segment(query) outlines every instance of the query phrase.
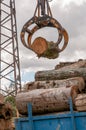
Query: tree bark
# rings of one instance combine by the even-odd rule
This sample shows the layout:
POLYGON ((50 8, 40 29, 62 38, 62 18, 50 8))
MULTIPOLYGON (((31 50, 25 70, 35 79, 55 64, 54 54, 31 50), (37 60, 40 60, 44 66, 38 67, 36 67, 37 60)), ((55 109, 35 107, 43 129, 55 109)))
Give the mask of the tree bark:
POLYGON ((13 114, 11 105, 8 103, 4 104, 2 104, 4 105, 0 107, 0 115, 2 115, 2 117, 6 120, 10 120, 12 118, 13 114))
POLYGON ((73 100, 73 102, 79 92, 79 90, 78 86, 72 86, 70 87, 63 87, 59 88, 47 89, 38 89, 26 92, 24 92, 17 94, 16 99, 16 104, 18 109, 21 115, 22 114, 27 114, 27 105, 28 103, 32 103, 33 113, 38 114, 43 113, 41 114, 52 112, 64 111, 67 110, 65 111, 69 110, 69 103, 68 103, 70 96, 71 96, 73 100))
POLYGON ((85 81, 86 79, 86 68, 72 68, 74 69, 67 68, 69 69, 61 70, 62 69, 58 70, 52 70, 42 71, 38 71, 35 75, 35 80, 38 81, 51 80, 58 80, 70 78, 77 77, 83 77, 85 81))
POLYGON ((0 96, 0 105, 4 103, 4 97, 1 93, 0 96))
POLYGON ((39 81, 29 82, 24 85, 24 91, 38 89, 45 89, 56 88, 65 87, 78 86, 80 92, 81 91, 85 88, 85 83, 83 78, 81 77, 74 77, 76 78, 72 78, 61 80, 55 80, 43 81, 39 81))
POLYGON ((86 111, 86 94, 79 94, 78 94, 76 99, 75 97, 75 101, 73 102, 75 102, 75 106, 78 112, 79 111, 86 111))
POLYGON ((61 70, 59 69, 63 70, 68 69, 79 68, 83 67, 84 69, 86 66, 86 60, 80 60, 76 62, 62 62, 59 64, 55 66, 56 71, 57 69, 61 70))

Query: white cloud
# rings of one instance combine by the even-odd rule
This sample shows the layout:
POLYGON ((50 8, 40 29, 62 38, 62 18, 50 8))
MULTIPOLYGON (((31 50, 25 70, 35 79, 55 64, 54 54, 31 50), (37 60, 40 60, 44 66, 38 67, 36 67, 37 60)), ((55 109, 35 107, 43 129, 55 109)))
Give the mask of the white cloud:
MULTIPOLYGON (((21 61, 21 67, 29 70, 30 72, 31 70, 36 71, 42 69, 53 69, 56 64, 60 61, 72 60, 76 60, 82 57, 83 58, 85 58, 86 40, 85 36, 86 36, 85 32, 86 28, 86 19, 84 15, 84 12, 86 12, 86 0, 81 0, 77 2, 78 1, 70 0, 62 0, 58 1, 52 0, 54 1, 50 2, 50 5, 54 5, 52 7, 52 11, 53 15, 62 25, 68 32, 69 34, 69 43, 67 47, 60 55, 58 59, 54 60, 50 60, 42 58, 38 59, 37 58, 34 52, 31 51, 24 48, 26 47, 22 46, 22 43, 20 43, 20 52, 22 56, 21 61), (63 9, 62 7, 64 3, 65 7, 63 9), (82 53, 77 53, 79 52, 84 52, 82 53), (71 56, 71 60, 70 58, 71 56)), ((31 1, 31 7, 28 3, 28 7, 27 4, 26 6, 27 0, 23 6, 23 10, 22 11, 21 9, 22 5, 22 3, 19 4, 21 5, 17 7, 17 13, 18 13, 19 17, 17 15, 17 19, 19 26, 18 27, 19 32, 26 21, 33 16, 34 8, 34 6, 32 6, 33 1, 31 1), (23 13, 24 17, 21 17, 21 15, 19 15, 19 12, 20 14, 23 13), (21 10, 21 13, 18 11, 21 10), (30 10, 32 11, 29 11, 30 10)), ((43 30, 42 34, 42 36, 45 31, 46 36, 48 39, 52 37, 52 39, 55 39, 56 37, 56 31, 55 34, 51 32, 51 33, 48 34, 46 28, 44 32, 43 30), (53 35, 51 35, 52 33, 53 35)), ((19 37, 19 42, 21 42, 20 39, 19 37)), ((23 0, 22 1, 23 3, 23 0)))
POLYGON ((64 7, 70 5, 68 4, 74 3, 78 5, 82 5, 85 1, 86 3, 86 0, 78 0, 80 1, 76 0, 77 1, 73 0, 62 0, 58 1, 56 0, 52 0, 51 4, 54 5, 57 3, 61 4, 60 5, 60 7, 64 7))
MULTIPOLYGON (((85 15, 86 9, 86 0, 78 0, 80 1, 74 0, 52 0, 54 1, 50 2, 51 8, 53 15, 53 17, 57 19, 61 24, 68 32, 69 36, 69 43, 67 47, 60 55, 58 59, 52 60, 41 58, 39 59, 37 58, 35 53, 25 48, 22 44, 20 40, 20 33, 23 26, 33 15, 35 10, 36 4, 36 0, 16 0, 16 9, 17 21, 18 33, 19 47, 20 55, 21 71, 25 70, 26 74, 29 70, 29 72, 33 71, 35 72, 40 70, 49 69, 53 69, 56 64, 60 61, 66 61, 71 60, 69 61, 77 60, 81 58, 83 58, 83 60, 86 56, 85 51, 86 53, 86 19, 85 15)), ((55 30, 55 34, 51 28, 48 32, 46 28, 45 30, 41 31, 42 36, 46 36, 46 38, 52 40, 56 39, 57 35, 55 30)), ((35 35, 36 36, 38 36, 40 32, 35 35)))

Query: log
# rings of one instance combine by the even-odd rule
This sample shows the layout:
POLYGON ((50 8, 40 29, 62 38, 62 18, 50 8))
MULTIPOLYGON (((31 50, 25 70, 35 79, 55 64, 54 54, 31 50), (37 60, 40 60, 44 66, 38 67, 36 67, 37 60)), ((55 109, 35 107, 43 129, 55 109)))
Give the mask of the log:
POLYGON ((48 47, 45 52, 37 56, 40 57, 38 58, 42 57, 50 59, 54 59, 59 57, 59 49, 56 45, 55 47, 55 43, 52 41, 48 42, 50 41, 47 41, 47 45, 48 47))
POLYGON ((64 64, 64 62, 57 65, 55 67, 56 71, 58 69, 61 70, 59 69, 63 70, 68 69, 81 68, 81 67, 86 68, 86 60, 80 60, 76 62, 65 62, 64 64))
POLYGON ((34 114, 41 114, 53 112, 58 112, 65 111, 69 110, 69 104, 68 102, 71 95, 73 100, 74 100, 79 92, 78 86, 72 86, 70 87, 63 87, 59 88, 47 89, 38 89, 26 92, 22 92, 17 94, 16 99, 16 104, 19 111, 19 113, 23 115, 24 113, 26 116, 27 112, 27 107, 28 103, 32 103, 32 110, 34 114))
POLYGON ((1 118, 5 118, 3 119, 8 120, 12 118, 13 114, 11 105, 9 103, 5 103, 7 104, 2 104, 4 105, 0 106, 0 114, 1 118))
POLYGON ((0 96, 0 106, 2 104, 3 106, 4 101, 4 97, 1 93, 0 96))
POLYGON ((45 89, 56 88, 65 87, 78 86, 80 93, 85 87, 85 83, 83 78, 81 77, 73 77, 75 78, 71 78, 62 80, 55 80, 43 81, 39 81, 29 82, 24 85, 24 87, 23 91, 31 90, 38 89, 45 89))
POLYGON ((12 121, 11 120, 13 113, 12 114, 12 109, 10 105, 10 104, 7 103, 7 104, 0 105, 0 130, 13 130, 12 121))
POLYGON ((86 111, 86 93, 84 94, 78 94, 76 98, 74 100, 76 109, 78 110, 76 111, 86 111))
POLYGON ((39 55, 43 54, 47 49, 48 47, 46 39, 42 38, 43 37, 39 37, 37 38, 36 38, 31 46, 31 47, 35 53, 37 53, 39 55))
POLYGON ((59 50, 57 46, 54 45, 56 44, 52 41, 48 42, 49 41, 45 41, 47 40, 41 37, 37 37, 34 41, 32 45, 31 46, 32 50, 36 53, 39 58, 42 57, 44 57, 50 59, 54 59, 58 57, 59 55, 59 50))
POLYGON ((83 77, 85 81, 86 79, 86 68, 72 68, 74 69, 67 68, 69 69, 61 70, 62 69, 58 70, 51 70, 43 71, 39 71, 35 73, 35 80, 38 81, 51 80, 58 80, 70 78, 77 77, 83 77))
POLYGON ((12 126, 12 121, 10 120, 0 119, 0 130, 14 130, 12 126))

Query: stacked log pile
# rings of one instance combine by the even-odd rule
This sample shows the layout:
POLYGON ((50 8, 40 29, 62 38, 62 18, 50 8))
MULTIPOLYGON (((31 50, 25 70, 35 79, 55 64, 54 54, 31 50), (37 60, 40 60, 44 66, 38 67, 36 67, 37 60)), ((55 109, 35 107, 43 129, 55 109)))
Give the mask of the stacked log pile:
POLYGON ((13 128, 11 120, 13 114, 12 113, 12 108, 10 104, 8 103, 4 103, 4 97, 1 93, 0 96, 0 130, 13 130, 13 128))
POLYGON ((69 110, 69 98, 72 97, 73 105, 74 109, 78 111, 86 111, 86 108, 85 101, 84 100, 82 104, 82 99, 85 100, 86 96, 85 94, 86 90, 86 60, 79 60, 78 62, 68 63, 62 63, 56 66, 54 70, 42 71, 37 72, 35 75, 35 80, 34 82, 30 82, 26 84, 25 85, 23 92, 19 93, 16 97, 16 101, 17 107, 20 113, 23 114, 27 114, 27 105, 30 101, 32 103, 33 113, 37 114, 40 113, 45 114, 43 113, 58 112, 65 111, 69 110), (84 106, 85 104, 85 107, 83 107, 84 106), (82 106, 83 108, 82 110, 82 106))

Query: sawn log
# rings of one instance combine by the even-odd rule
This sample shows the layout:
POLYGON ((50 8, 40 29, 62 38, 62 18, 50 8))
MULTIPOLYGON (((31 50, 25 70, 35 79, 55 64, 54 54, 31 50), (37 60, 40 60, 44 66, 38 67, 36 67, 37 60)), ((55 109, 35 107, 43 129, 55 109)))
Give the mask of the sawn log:
POLYGON ((55 80, 43 81, 39 81, 29 82, 24 85, 24 91, 38 89, 45 89, 56 88, 65 87, 78 86, 79 90, 80 91, 85 88, 85 83, 83 78, 81 77, 73 77, 75 78, 70 78, 62 80, 55 80))
POLYGON ((0 104, 1 106, 4 102, 4 97, 0 92, 0 104))
POLYGON ((8 103, 5 103, 4 101, 4 97, 1 93, 0 95, 0 130, 13 130, 11 118, 12 118, 13 114, 12 106, 8 103))
POLYGON ((79 111, 86 111, 86 93, 82 93, 84 94, 78 94, 76 99, 75 97, 75 101, 73 102, 75 102, 75 106, 78 112, 79 111))
POLYGON ((72 68, 74 69, 67 68, 69 69, 61 70, 62 69, 58 70, 52 70, 40 71, 36 72, 35 76, 35 80, 38 81, 51 80, 58 80, 70 78, 76 77, 80 77, 79 76, 84 78, 85 81, 86 79, 86 68, 72 68))
POLYGON ((58 57, 59 55, 59 49, 55 44, 53 41, 49 42, 45 39, 41 37, 37 37, 34 41, 32 45, 31 43, 31 46, 32 50, 36 53, 39 58, 41 57, 45 57, 50 59, 54 59, 58 57))
POLYGON ((78 86, 73 86, 69 87, 63 87, 59 88, 47 89, 36 89, 31 91, 18 93, 16 97, 16 104, 18 109, 21 114, 27 114, 27 110, 28 112, 27 107, 28 103, 32 103, 33 113, 38 114, 43 113, 41 114, 52 112, 64 111, 67 110, 65 111, 69 110, 69 100, 70 96, 71 96, 73 100, 74 100, 79 92, 79 90, 78 86))
POLYGON ((78 60, 80 61, 72 62, 61 62, 57 65, 55 67, 56 71, 57 69, 61 70, 59 69, 63 70, 68 69, 78 68, 76 69, 83 67, 81 68, 86 68, 86 60, 78 60))

